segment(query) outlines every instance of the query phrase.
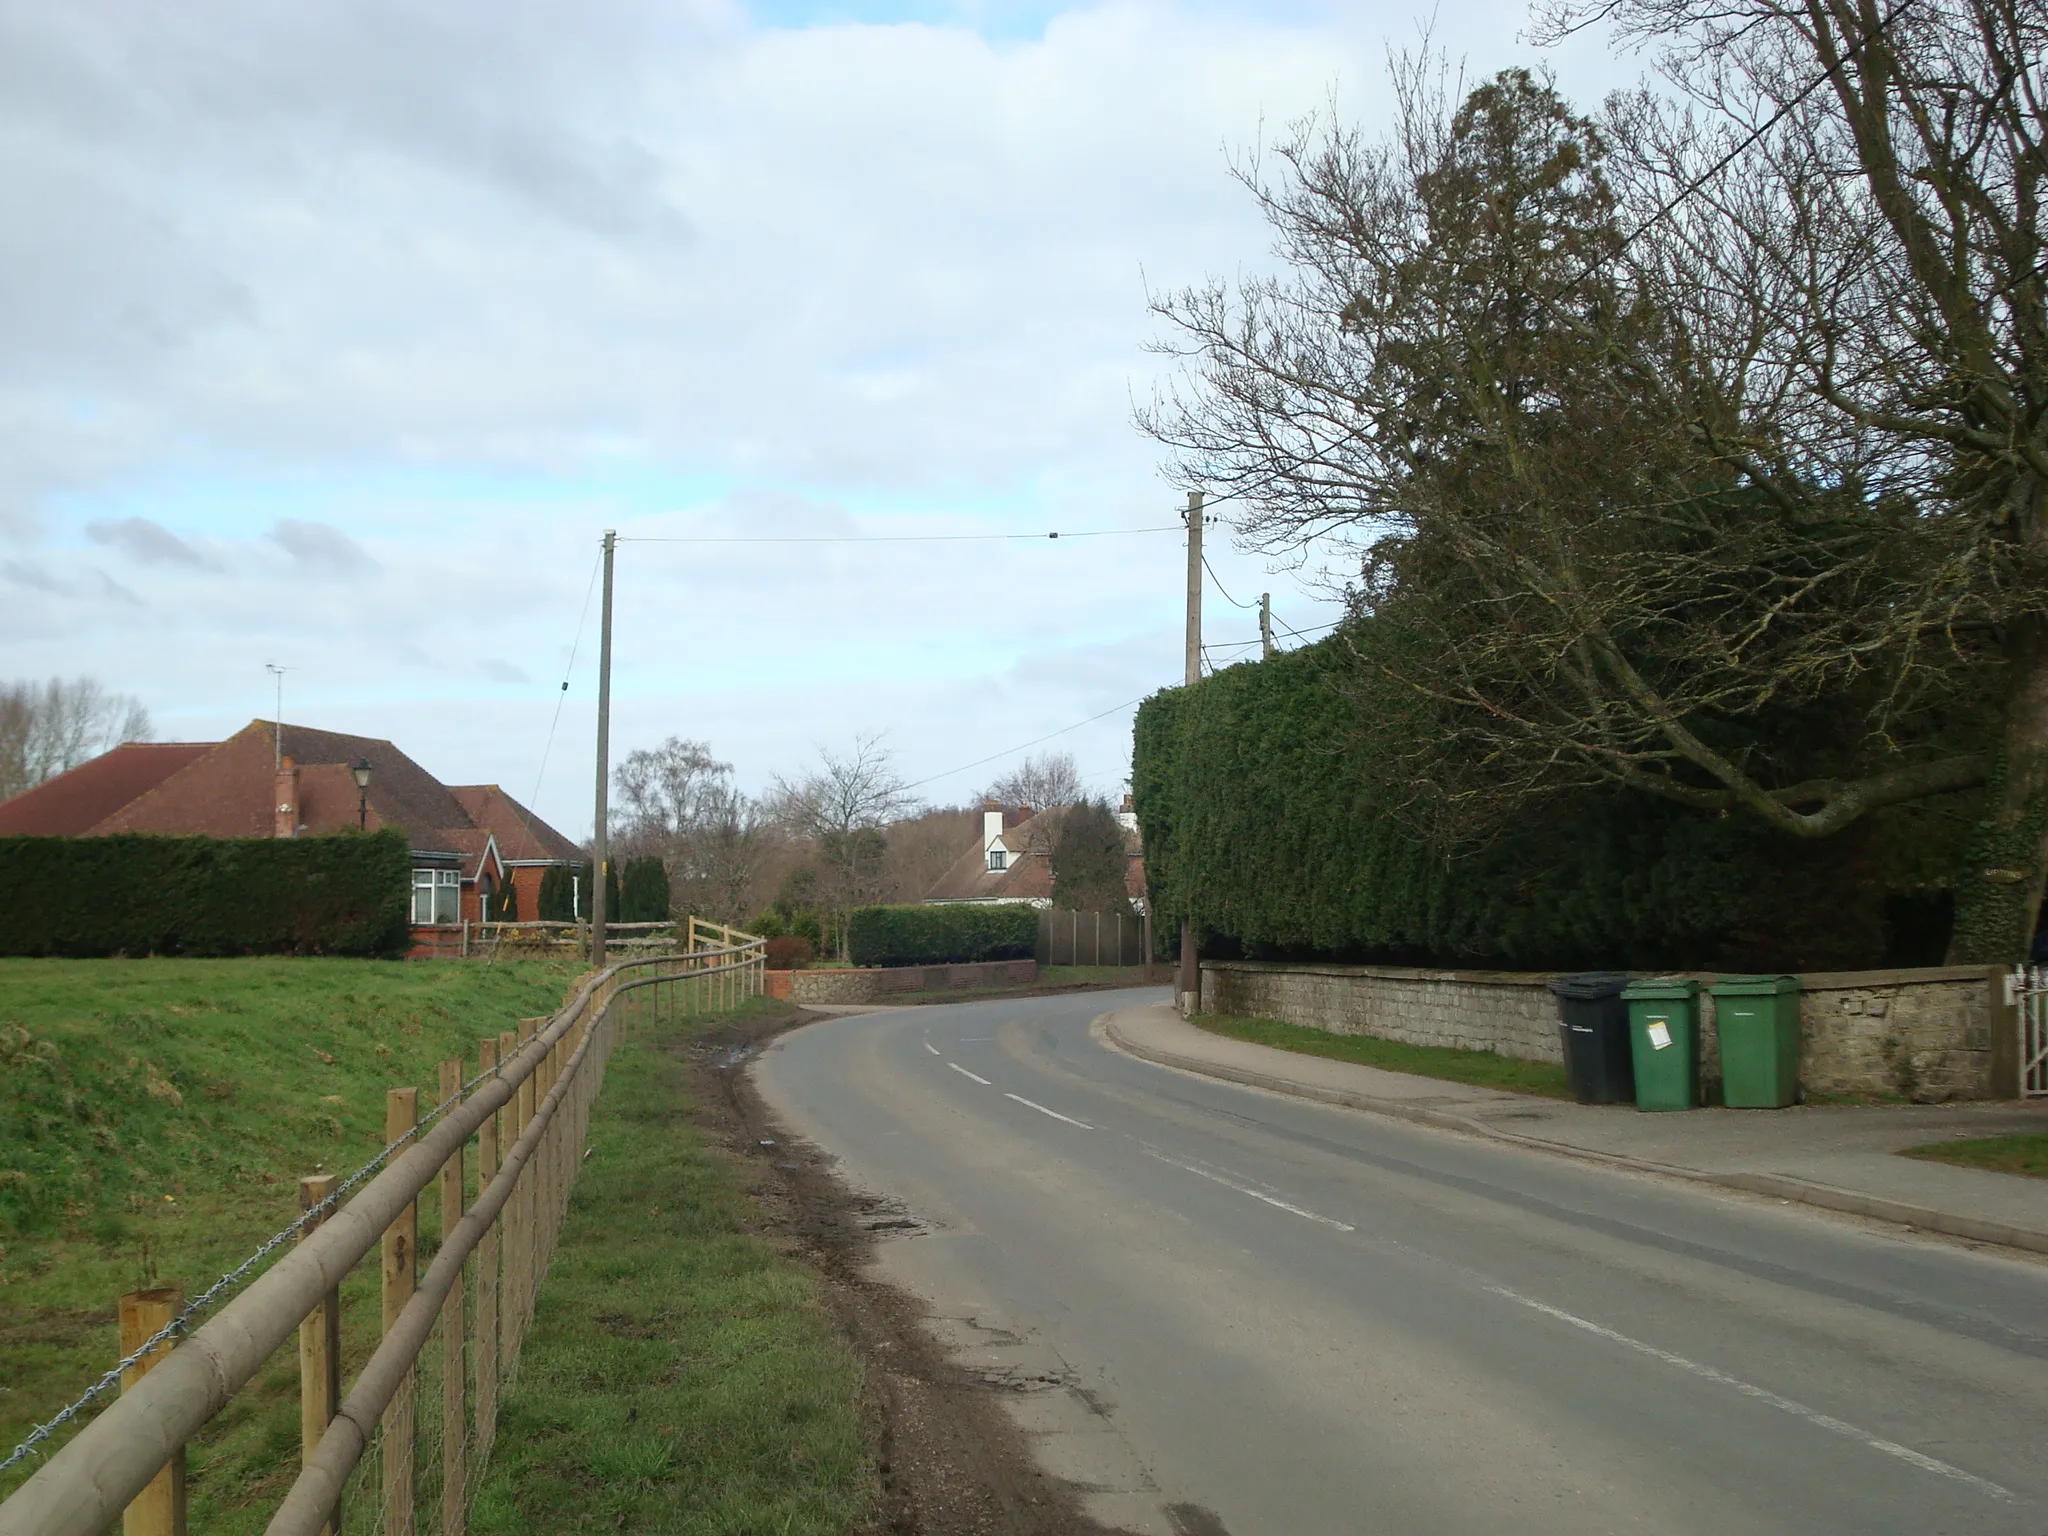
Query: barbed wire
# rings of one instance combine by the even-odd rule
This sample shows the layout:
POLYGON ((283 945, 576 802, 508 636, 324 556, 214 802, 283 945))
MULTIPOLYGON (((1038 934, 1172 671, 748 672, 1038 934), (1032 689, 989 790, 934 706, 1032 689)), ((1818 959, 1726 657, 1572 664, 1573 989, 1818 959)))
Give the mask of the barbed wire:
POLYGON ((40 1445, 114 1385, 124 1372, 165 1342, 178 1336, 194 1316, 207 1308, 291 1238, 336 1208, 343 1196, 383 1167, 397 1150, 416 1139, 453 1105, 464 1099, 477 1084, 503 1071, 503 1063, 483 1070, 430 1110, 402 1135, 344 1178, 334 1191, 264 1241, 235 1268, 217 1278, 170 1321, 91 1384, 80 1396, 51 1418, 35 1427, 0 1463, 0 1474, 27 1458, 40 1445))

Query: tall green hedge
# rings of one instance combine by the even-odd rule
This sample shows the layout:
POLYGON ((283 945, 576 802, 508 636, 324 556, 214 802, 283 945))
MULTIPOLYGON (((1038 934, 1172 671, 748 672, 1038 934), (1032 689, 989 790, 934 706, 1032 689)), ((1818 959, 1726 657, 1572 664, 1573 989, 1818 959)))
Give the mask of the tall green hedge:
POLYGON ((1168 933, 1189 913, 1209 954, 1538 969, 1588 966, 1814 970, 1939 961, 1940 937, 1888 928, 1887 915, 1928 910, 1900 898, 1939 882, 1967 816, 1937 803, 1879 814, 1830 840, 1800 843, 1746 818, 1704 816, 1640 794, 1599 788, 1565 792, 1529 809, 1483 846, 1451 852, 1432 846, 1407 815, 1398 700, 1361 712, 1358 674, 1337 642, 1327 641, 1155 695, 1141 706, 1134 727, 1133 788, 1158 931, 1168 933))
POLYGON ((350 832, 294 839, 225 839, 136 835, 73 838, 29 836, 0 838, 0 954, 33 956, 316 954, 371 956, 401 954, 408 944, 411 862, 405 833, 394 829, 368 834, 350 832))
POLYGON ((1027 903, 964 904, 871 906, 854 909, 849 920, 850 957, 855 965, 901 966, 959 963, 1029 958, 1035 950, 1038 911, 1027 903))

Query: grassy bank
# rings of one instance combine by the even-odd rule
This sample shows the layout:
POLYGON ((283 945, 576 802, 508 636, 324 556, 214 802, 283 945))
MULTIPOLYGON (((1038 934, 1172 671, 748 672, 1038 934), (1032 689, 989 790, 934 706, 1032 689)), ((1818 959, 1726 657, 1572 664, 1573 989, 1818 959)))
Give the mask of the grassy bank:
POLYGON ((1213 1033, 1291 1051, 1476 1086, 1556 1098, 1572 1097, 1563 1066, 1548 1063, 1530 1062, 1483 1052, 1414 1045, 1362 1035, 1341 1035, 1267 1019, 1200 1014, 1192 1022, 1213 1033))
POLYGON ((688 1044, 705 1022, 637 1024, 614 1058, 589 1132, 590 1149, 522 1358, 519 1381, 504 1403, 496 1452, 471 1521, 475 1532, 624 1531, 825 1534, 845 1531, 862 1517, 875 1493, 859 1407, 859 1363, 832 1330, 808 1273, 749 1232, 746 1197, 730 1155, 705 1148, 694 1126, 688 1044))
MULTIPOLYGON (((383 1094, 392 1086, 434 1087, 436 1061, 458 1053, 473 1062, 476 1038, 558 1007, 574 968, 546 959, 474 964, 254 958, 235 960, 0 960, 0 1362, 0 1455, 92 1381, 117 1357, 116 1296, 145 1284, 180 1285, 193 1294, 296 1214, 299 1175, 353 1169, 382 1146, 383 1094)), ((193 1528, 224 1532, 262 1528, 261 1500, 281 1490, 297 1460, 296 1357, 284 1349, 191 1449, 190 1488, 193 1528)), ((375 1256, 343 1286, 344 1363, 353 1372, 379 1329, 375 1256)), ((33 1470, 32 1462, 0 1475, 1 1498, 33 1470)), ((421 1217, 423 1235, 439 1230, 430 1193, 421 1217)))
POLYGON ((2039 1178, 2048 1178, 2048 1133, 2027 1133, 1992 1137, 1952 1140, 1907 1149, 1902 1155, 1958 1165, 2039 1178))

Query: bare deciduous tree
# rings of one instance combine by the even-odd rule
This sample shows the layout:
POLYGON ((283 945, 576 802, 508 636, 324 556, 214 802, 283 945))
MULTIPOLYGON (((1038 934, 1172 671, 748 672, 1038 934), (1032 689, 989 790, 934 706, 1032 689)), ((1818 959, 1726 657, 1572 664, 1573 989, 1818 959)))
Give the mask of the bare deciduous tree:
POLYGON ((706 743, 672 736, 657 748, 631 751, 613 772, 619 803, 612 834, 618 857, 659 856, 670 877, 672 905, 720 921, 737 924, 759 906, 760 885, 779 839, 777 829, 754 801, 733 785, 731 765, 715 759, 706 743))
POLYGON ((1358 551, 1357 609, 1376 621, 1368 666, 1397 678, 1434 712, 1423 738, 1439 800, 1503 805, 1563 783, 1604 777, 1706 810, 1749 813, 1796 837, 1830 836, 1877 808, 1980 784, 1999 762, 1988 865, 1962 898, 2009 890, 2004 924, 1962 923, 1959 952, 2011 953, 2039 895, 2048 811, 2048 638, 2041 575, 2048 435, 2038 216, 2039 7, 1921 4, 1882 37, 1873 11, 1845 0, 1621 0, 1623 23, 1681 40, 1670 67, 1721 126, 1636 98, 1615 102, 1600 125, 1573 115, 1544 83, 1510 71, 1452 107, 1439 74, 1414 62, 1399 71, 1400 128, 1386 145, 1312 125, 1284 149, 1276 182, 1246 167, 1291 271, 1233 292, 1218 285, 1161 300, 1189 373, 1143 420, 1179 452, 1187 480, 1240 495, 1247 538, 1271 550, 1333 537, 1358 551), (1999 687, 2007 697, 2001 753, 1987 754, 1968 708, 1999 687))
POLYGON ((837 941, 844 952, 846 915, 855 906, 874 900, 880 892, 886 843, 884 828, 910 810, 914 801, 879 733, 862 733, 844 755, 820 746, 818 767, 795 781, 776 776, 768 798, 770 813, 793 834, 812 842, 825 873, 824 890, 828 913, 838 927, 837 941))
POLYGON ((150 740, 154 733, 146 707, 132 697, 110 693, 93 678, 81 677, 68 680, 53 678, 42 684, 23 682, 0 684, 0 800, 15 795, 125 742, 150 740))
MULTIPOLYGON (((1989 735, 1987 808, 1958 885, 1955 960, 2009 959, 2024 953, 2048 870, 2048 267, 2042 196, 2048 188, 2048 7, 2039 0, 1622 0, 1596 7, 1628 38, 1662 43, 1664 74, 1690 102, 1686 112, 1640 98, 1621 123, 1636 203, 1655 208, 1678 198, 1687 217, 1659 221, 1641 257, 1670 291, 1744 296, 1721 309, 1755 314, 1748 349, 1756 378, 1784 402, 1774 426, 1794 455, 1834 483, 1863 483, 1911 503, 1914 588, 1896 593, 1906 619, 1887 638, 1921 657, 1961 648, 1988 674, 1997 726, 1989 735)), ((1568 0, 1550 8, 1561 27, 1595 6, 1568 0)))
POLYGON ((1083 787, 1074 756, 1063 751, 1029 755, 991 783, 983 797, 1003 808, 1023 807, 1035 812, 1073 803, 1082 797, 1083 787))

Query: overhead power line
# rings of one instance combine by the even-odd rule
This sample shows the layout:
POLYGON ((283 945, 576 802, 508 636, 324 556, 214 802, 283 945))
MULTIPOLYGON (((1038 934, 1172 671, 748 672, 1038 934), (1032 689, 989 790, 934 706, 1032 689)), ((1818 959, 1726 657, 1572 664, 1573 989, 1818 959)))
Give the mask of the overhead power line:
POLYGON ((1141 703, 1148 694, 1124 702, 1089 717, 1036 738, 905 785, 904 789, 915 789, 961 772, 984 765, 1052 739, 1141 703))
POLYGON ((618 536, 617 542, 705 545, 895 543, 908 542, 965 542, 1058 540, 1181 532, 1180 524, 1125 528, 1058 531, 955 534, 853 535, 821 536, 618 536))

